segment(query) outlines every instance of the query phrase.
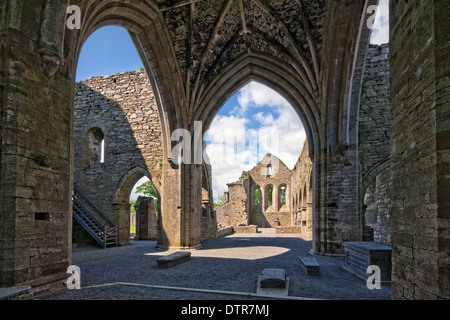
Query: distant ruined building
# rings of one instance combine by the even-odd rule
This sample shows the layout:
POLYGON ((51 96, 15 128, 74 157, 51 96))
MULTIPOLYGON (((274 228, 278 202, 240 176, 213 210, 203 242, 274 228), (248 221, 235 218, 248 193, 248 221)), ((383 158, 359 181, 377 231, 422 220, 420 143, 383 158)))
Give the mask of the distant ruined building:
POLYGON ((307 238, 312 238, 312 207, 311 176, 312 163, 308 157, 307 141, 305 142, 302 153, 292 171, 275 155, 268 154, 251 170, 243 173, 241 181, 226 184, 229 190, 224 194, 224 202, 223 206, 216 208, 217 220, 219 227, 256 225, 260 228, 276 228, 280 232, 300 233, 307 238))

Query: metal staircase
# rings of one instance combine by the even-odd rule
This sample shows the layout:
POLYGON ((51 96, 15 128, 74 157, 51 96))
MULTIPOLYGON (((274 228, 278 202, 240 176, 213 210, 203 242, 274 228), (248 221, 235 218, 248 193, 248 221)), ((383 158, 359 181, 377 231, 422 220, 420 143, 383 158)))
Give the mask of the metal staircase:
POLYGON ((117 228, 96 206, 92 204, 84 194, 74 185, 73 188, 73 217, 96 241, 103 249, 110 245, 117 246, 117 228), (93 211, 97 215, 97 219, 94 215, 93 211), (92 209, 88 211, 87 206, 92 209), (102 223, 98 220, 105 221, 102 223))

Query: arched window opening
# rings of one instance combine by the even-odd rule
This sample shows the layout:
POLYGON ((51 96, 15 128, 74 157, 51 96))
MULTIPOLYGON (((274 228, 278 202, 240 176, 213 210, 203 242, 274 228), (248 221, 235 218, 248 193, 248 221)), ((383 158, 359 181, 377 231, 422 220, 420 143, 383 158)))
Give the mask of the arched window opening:
POLYGON ((254 192, 254 203, 255 207, 257 207, 261 205, 261 190, 260 188, 256 188, 254 192))
POLYGON ((269 164, 266 168, 266 174, 269 178, 272 174, 272 166, 269 164))
POLYGON ((100 148, 101 152, 100 157, 100 163, 104 163, 105 161, 105 141, 103 138, 100 142, 100 148))
POLYGON ((88 130, 85 136, 85 156, 84 158, 85 168, 89 168, 93 166, 98 163, 104 163, 105 159, 105 139, 103 131, 99 128, 95 127, 88 130))
POLYGON ((272 205, 273 203, 273 187, 274 186, 270 185, 266 187, 266 201, 268 202, 266 202, 268 207, 272 205))
POLYGON ((287 189, 286 185, 281 185, 279 188, 279 206, 280 208, 285 205, 286 205, 286 194, 287 189))
POLYGON ((157 238, 158 212, 158 203, 159 195, 157 190, 152 181, 146 177, 141 177, 135 184, 131 192, 129 201, 130 205, 130 237, 141 240, 154 240, 157 238))

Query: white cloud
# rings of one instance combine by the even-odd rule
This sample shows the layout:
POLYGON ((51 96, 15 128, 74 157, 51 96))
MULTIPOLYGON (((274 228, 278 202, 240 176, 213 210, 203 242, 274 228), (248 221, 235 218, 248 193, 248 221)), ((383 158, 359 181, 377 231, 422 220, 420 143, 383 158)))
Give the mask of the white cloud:
POLYGON ((275 91, 259 83, 255 82, 250 82, 249 84, 240 90, 238 100, 239 104, 242 109, 246 110, 250 107, 260 107, 268 105, 271 106, 280 106, 284 105, 289 106, 288 102, 280 95, 275 91))
POLYGON ((208 135, 206 152, 212 164, 213 190, 215 198, 227 190, 227 183, 234 182, 239 178, 243 171, 252 169, 262 158, 265 154, 269 152, 279 157, 291 170, 298 159, 306 137, 302 124, 297 114, 287 101, 276 92, 265 86, 255 82, 251 82, 239 91, 238 100, 239 106, 235 107, 231 116, 217 116, 210 128, 208 135), (255 129, 255 121, 258 125, 255 129), (267 107, 273 109, 268 111, 267 107))
POLYGON ((378 6, 376 17, 374 23, 374 29, 372 30, 371 41, 369 41, 373 44, 383 44, 389 42, 389 0, 380 0, 378 6))

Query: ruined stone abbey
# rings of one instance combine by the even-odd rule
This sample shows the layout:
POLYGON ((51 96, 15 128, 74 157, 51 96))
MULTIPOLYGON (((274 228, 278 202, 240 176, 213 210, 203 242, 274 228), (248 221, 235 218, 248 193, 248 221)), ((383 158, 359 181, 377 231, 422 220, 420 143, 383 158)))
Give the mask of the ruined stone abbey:
POLYGON ((346 255, 346 242, 382 243, 392 247, 392 299, 450 299, 450 222, 450 5, 448 0, 390 0, 390 45, 370 45, 369 6, 377 4, 377 0, 347 1, 218 0, 154 1, 41 0, 32 2, 9 0, 0 3, 0 206, 0 288, 29 285, 36 297, 63 290, 62 282, 71 263, 73 242, 84 236, 80 225, 90 226, 90 234, 102 247, 130 244, 130 189, 144 176, 152 181, 158 193, 156 209, 143 200, 138 207, 141 238, 156 237, 159 247, 167 249, 199 249, 203 241, 217 237, 223 227, 274 227, 280 232, 298 232, 311 240, 311 254, 338 258, 346 255), (253 80, 276 90, 292 105, 304 125, 307 141, 295 167, 290 171, 276 155, 268 154, 251 170, 243 173, 241 181, 224 181, 228 186, 223 207, 213 209, 212 168, 207 164, 175 163, 171 151, 178 142, 171 138, 176 129, 186 129, 194 135, 195 122, 202 122, 205 133, 221 107, 235 92, 253 80), (87 79, 79 83, 75 82, 78 59, 85 40, 96 30, 109 24, 127 28, 144 65, 144 70, 87 79), (76 5, 81 11, 80 28, 67 28, 67 6, 76 5), (89 220, 89 211, 97 218, 89 220))

